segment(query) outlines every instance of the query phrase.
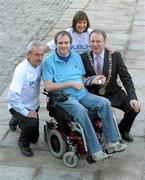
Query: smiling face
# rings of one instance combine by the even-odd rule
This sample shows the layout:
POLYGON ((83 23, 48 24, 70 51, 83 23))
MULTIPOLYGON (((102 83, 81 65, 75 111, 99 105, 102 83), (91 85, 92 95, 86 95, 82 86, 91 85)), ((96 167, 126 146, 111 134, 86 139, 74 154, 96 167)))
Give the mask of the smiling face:
POLYGON ((87 20, 79 20, 76 24, 76 29, 77 33, 82 33, 86 31, 87 25, 87 20))
POLYGON ((67 56, 69 53, 69 51, 71 47, 71 43, 70 38, 67 34, 62 36, 62 34, 60 34, 59 36, 58 34, 56 46, 57 46, 57 51, 59 55, 63 56, 67 56))
POLYGON ((82 33, 87 31, 90 26, 89 18, 88 18, 87 14, 83 11, 79 10, 81 11, 76 12, 76 13, 73 18, 72 23, 72 27, 74 32, 78 33, 82 33))
POLYGON ((95 32, 91 34, 90 37, 90 44, 92 51, 96 54, 101 54, 101 53, 105 47, 106 43, 106 41, 101 33, 97 33, 95 32))

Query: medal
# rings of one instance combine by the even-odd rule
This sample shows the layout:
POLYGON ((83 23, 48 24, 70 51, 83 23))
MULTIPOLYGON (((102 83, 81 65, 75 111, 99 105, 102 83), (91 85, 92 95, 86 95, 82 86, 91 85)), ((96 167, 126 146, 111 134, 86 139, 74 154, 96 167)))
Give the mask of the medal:
MULTIPOLYGON (((112 73, 112 54, 110 53, 108 54, 109 58, 109 66, 108 73, 108 77, 104 85, 104 83, 103 83, 99 80, 97 84, 98 85, 102 86, 99 90, 99 94, 101 95, 105 95, 106 93, 106 88, 110 81, 112 73)), ((93 60, 90 52, 88 52, 88 56, 90 63, 93 68, 95 73, 96 73, 96 69, 94 65, 94 61, 93 60)))
POLYGON ((104 95, 106 92, 105 87, 101 87, 99 90, 99 94, 102 95, 104 95))

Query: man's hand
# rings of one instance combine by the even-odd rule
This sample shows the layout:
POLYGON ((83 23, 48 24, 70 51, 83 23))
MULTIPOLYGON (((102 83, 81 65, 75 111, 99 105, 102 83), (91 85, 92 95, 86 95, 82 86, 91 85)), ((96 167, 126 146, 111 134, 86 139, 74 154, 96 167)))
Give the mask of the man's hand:
POLYGON ((130 100, 130 104, 132 108, 133 108, 135 112, 139 112, 141 107, 140 103, 136 100, 130 100))
POLYGON ((104 85, 106 81, 106 77, 103 75, 98 75, 93 79, 91 84, 102 85, 104 85))
POLYGON ((71 82, 71 87, 73 87, 75 89, 79 90, 83 88, 84 86, 84 84, 80 82, 71 82))
POLYGON ((108 48, 106 49, 110 52, 108 53, 112 55, 113 53, 114 55, 115 50, 111 48, 108 48))
POLYGON ((27 117, 36 118, 37 118, 38 113, 35 111, 30 111, 28 115, 27 116, 27 117))

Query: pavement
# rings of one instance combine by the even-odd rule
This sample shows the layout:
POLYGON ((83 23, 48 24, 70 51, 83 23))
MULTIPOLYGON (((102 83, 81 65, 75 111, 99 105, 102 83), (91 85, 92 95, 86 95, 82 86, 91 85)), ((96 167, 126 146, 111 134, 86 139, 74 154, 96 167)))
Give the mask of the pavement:
MULTIPOLYGON (((69 180, 145 180, 145 102, 144 98, 145 90, 145 34, 145 0, 64 0, 50 0, 33 0, 29 1, 19 0, 15 0, 11 1, 7 0, 0 0, 0 22, 1 26, 0 31, 0 63, 0 81, 1 85, 0 90, 0 180, 69 180), (9 130, 8 123, 11 117, 8 111, 6 98, 7 94, 7 90, 15 67, 21 60, 24 56, 25 48, 29 41, 33 39, 37 39, 41 40, 45 43, 52 38, 57 31, 64 29, 70 26, 74 13, 79 10, 83 10, 88 14, 92 28, 103 28, 107 33, 108 41, 107 46, 119 51, 122 53, 125 62, 133 79, 138 97, 141 104, 142 108, 133 125, 131 132, 134 137, 134 143, 127 143, 128 147, 126 151, 114 154, 112 157, 104 161, 92 164, 88 164, 84 157, 80 157, 78 166, 74 168, 66 168, 63 161, 52 156, 53 155, 49 152, 49 148, 45 143, 43 137, 43 128, 44 122, 50 118, 45 108, 46 104, 44 95, 41 94, 40 99, 40 138, 38 144, 33 145, 34 157, 29 158, 22 156, 18 147, 17 142, 20 133, 19 129, 13 132, 9 130)), ((122 116, 122 112, 114 109, 113 110, 118 122, 122 116)), ((42 81, 41 90, 43 89, 43 83, 42 81)))

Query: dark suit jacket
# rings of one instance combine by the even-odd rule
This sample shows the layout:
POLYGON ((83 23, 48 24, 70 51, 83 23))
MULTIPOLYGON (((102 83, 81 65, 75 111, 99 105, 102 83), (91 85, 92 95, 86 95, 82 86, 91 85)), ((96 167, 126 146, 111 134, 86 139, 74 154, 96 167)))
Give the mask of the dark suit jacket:
MULTIPOLYGON (((127 68, 124 63, 120 53, 118 52, 114 52, 112 55, 112 73, 110 81, 106 88, 106 93, 104 96, 108 98, 112 103, 112 106, 119 106, 123 103, 122 102, 126 96, 126 92, 129 99, 137 99, 133 82, 131 77, 129 73, 128 72, 127 68), (124 87, 125 91, 123 91, 121 87, 117 82, 117 78, 120 77, 120 79, 124 87)), ((91 65, 89 58, 87 53, 83 53, 85 54, 81 54, 82 59, 86 72, 86 77, 92 76, 95 75, 95 72, 91 65)), ((103 74, 107 79, 108 75, 109 65, 108 50, 105 49, 104 61, 103 70, 103 74)), ((93 92, 95 94, 99 95, 98 91, 99 87, 98 85, 92 85, 92 86, 87 88, 89 88, 89 91, 93 92)), ((93 53, 91 50, 91 54, 93 60, 93 53)))

